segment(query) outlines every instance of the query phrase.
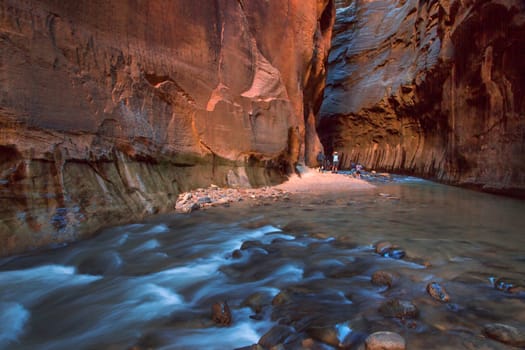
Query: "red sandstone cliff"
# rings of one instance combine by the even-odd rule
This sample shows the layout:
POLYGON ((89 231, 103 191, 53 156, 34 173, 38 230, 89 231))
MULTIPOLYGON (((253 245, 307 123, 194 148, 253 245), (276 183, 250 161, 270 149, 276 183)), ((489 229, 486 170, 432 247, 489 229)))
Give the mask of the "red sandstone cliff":
POLYGON ((382 1, 338 1, 337 21, 334 27, 333 47, 329 59, 329 72, 324 102, 320 113, 319 130, 328 149, 334 148, 344 153, 343 166, 349 166, 351 161, 362 162, 367 168, 410 173, 450 183, 476 187, 485 190, 525 197, 525 2, 518 0, 467 1, 451 0, 418 1, 414 0, 382 1))
POLYGON ((179 191, 213 183, 224 185, 260 185, 279 181, 278 175, 305 157, 308 162, 320 145, 315 129, 315 116, 321 104, 325 73, 324 65, 329 45, 335 10, 332 0, 299 0, 276 1, 240 0, 114 1, 92 0, 67 1, 51 0, 0 0, 0 255, 15 253, 35 247, 77 239, 105 225, 131 220, 146 214, 173 209, 179 191))

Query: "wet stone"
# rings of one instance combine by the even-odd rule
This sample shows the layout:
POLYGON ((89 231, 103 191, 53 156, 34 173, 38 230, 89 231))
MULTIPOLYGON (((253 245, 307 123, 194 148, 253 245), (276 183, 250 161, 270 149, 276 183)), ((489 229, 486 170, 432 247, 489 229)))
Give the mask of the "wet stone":
POLYGON ((403 337, 397 333, 385 331, 376 332, 367 337, 365 341, 365 350, 406 350, 406 343, 403 337))
POLYGON ((389 249, 381 255, 384 257, 395 259, 400 259, 404 258, 406 254, 405 251, 402 250, 397 248, 393 248, 389 249))
POLYGON ((226 301, 224 303, 218 302, 214 303, 212 306, 212 321, 218 325, 227 326, 231 325, 232 321, 232 315, 229 307, 226 301))
POLYGON ((338 347, 341 345, 338 336, 337 330, 333 327, 310 327, 307 331, 307 333, 311 338, 323 343, 330 345, 334 347, 338 347))
POLYGON ((401 249, 397 246, 387 241, 382 241, 375 244, 375 252, 380 255, 384 257, 395 259, 400 259, 404 258, 406 254, 404 250, 401 249))
POLYGON ((292 298, 289 293, 288 293, 285 291, 281 291, 274 297, 272 301, 272 305, 282 305, 291 302, 292 298))
POLYGON ((293 328, 287 326, 281 325, 276 325, 270 329, 267 333, 262 336, 259 341, 258 344, 266 348, 272 348, 281 344, 289 337, 295 333, 293 328))
POLYGON ((139 339, 138 343, 130 348, 132 350, 143 350, 147 349, 160 348, 175 343, 176 339, 175 335, 171 332, 164 330, 158 330, 150 332, 144 335, 139 339))
POLYGON ((349 278, 354 276, 359 275, 360 272, 357 270, 355 266, 351 265, 348 266, 336 267, 325 273, 327 277, 334 278, 349 278))
POLYGON ((375 252, 380 255, 383 255, 388 249, 392 249, 393 247, 392 243, 391 243, 387 241, 382 241, 375 244, 375 252))
POLYGON ((525 292, 525 282, 514 279, 508 278, 499 278, 494 280, 494 278, 492 279, 494 287, 494 288, 509 293, 516 293, 525 292))
POLYGON ((525 330, 521 329, 521 330, 511 326, 499 323, 494 323, 485 325, 483 329, 483 334, 490 338, 509 345, 517 347, 525 347, 525 330))
POLYGON ((240 249, 242 250, 246 250, 252 248, 260 248, 264 246, 263 242, 257 241, 248 240, 243 242, 240 249))
POLYGON ((122 259, 118 253, 113 251, 109 251, 96 255, 87 257, 79 263, 77 268, 79 273, 83 274, 96 275, 105 275, 116 274, 120 269, 122 265, 122 259))
POLYGON ((271 297, 267 294, 261 292, 257 292, 257 293, 252 294, 245 299, 241 304, 242 307, 248 307, 252 309, 255 313, 260 313, 265 305, 270 305, 271 301, 271 297))
POLYGON ((252 345, 240 348, 233 349, 236 350, 266 350, 261 345, 257 344, 254 344, 252 345))
POLYGON ((391 273, 384 271, 377 271, 372 274, 371 279, 372 284, 376 285, 377 286, 386 286, 390 288, 392 286, 393 282, 393 276, 391 273))
POLYGON ((186 213, 190 213, 197 210, 201 208, 199 204, 197 203, 190 203, 186 205, 183 205, 180 209, 181 212, 186 213))
POLYGON ((416 318, 419 312, 416 306, 412 302, 396 299, 392 299, 385 302, 381 305, 379 309, 380 313, 387 317, 393 317, 403 319, 412 318, 416 318))
POLYGON ((431 282, 427 285, 426 289, 429 295, 434 299, 441 302, 447 302, 451 299, 450 298, 447 292, 444 287, 442 287, 439 283, 435 282, 431 282))

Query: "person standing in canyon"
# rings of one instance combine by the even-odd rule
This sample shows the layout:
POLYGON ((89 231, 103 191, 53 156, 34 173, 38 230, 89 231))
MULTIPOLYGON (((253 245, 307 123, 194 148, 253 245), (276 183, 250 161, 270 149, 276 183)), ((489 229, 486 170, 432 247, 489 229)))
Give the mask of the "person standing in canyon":
POLYGON ((324 153, 320 150, 317 156, 318 170, 320 172, 322 172, 325 168, 325 157, 324 153))
POLYGON ((338 171, 339 160, 339 156, 337 151, 334 151, 333 155, 332 164, 332 172, 335 173, 338 171))
POLYGON ((363 170, 363 167, 359 162, 356 166, 356 171, 355 173, 357 178, 360 178, 362 170, 363 170))

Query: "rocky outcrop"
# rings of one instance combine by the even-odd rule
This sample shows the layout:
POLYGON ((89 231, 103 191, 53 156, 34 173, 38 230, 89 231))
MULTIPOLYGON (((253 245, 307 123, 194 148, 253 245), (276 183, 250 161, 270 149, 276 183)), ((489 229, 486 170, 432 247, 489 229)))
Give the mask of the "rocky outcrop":
POLYGON ((65 1, 51 0, 2 0, 0 8, 0 256, 87 236, 102 226, 136 219, 150 213, 172 210, 181 191, 209 185, 256 186, 278 182, 296 162, 311 159, 320 146, 315 129, 315 116, 321 104, 327 54, 335 12, 332 0, 285 1, 231 0, 207 1, 205 6, 196 0, 122 1, 118 3, 97 0, 65 1))
POLYGON ((449 0, 419 1, 415 0, 381 1, 354 0, 350 1, 338 1, 337 20, 334 29, 333 47, 329 59, 329 74, 318 126, 325 149, 343 151, 342 166, 348 167, 351 161, 360 162, 368 168, 414 174, 449 183, 479 188, 488 191, 525 197, 525 84, 525 4, 518 0, 467 1, 449 0))

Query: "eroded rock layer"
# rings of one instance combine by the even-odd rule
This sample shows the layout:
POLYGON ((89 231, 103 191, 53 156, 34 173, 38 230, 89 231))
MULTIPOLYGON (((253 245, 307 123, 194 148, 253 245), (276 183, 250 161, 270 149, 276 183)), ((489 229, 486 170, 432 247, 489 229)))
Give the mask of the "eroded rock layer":
POLYGON ((99 227, 139 218, 146 214, 173 209, 179 192, 209 184, 255 186, 276 182, 297 161, 309 158, 321 147, 315 131, 315 116, 321 104, 327 54, 335 12, 332 0, 285 1, 231 0, 201 1, 187 0, 131 1, 110 2, 99 0, 64 1, 54 0, 1 0, 0 8, 0 255, 10 254, 45 245, 69 241, 91 234, 99 227))
POLYGON ((368 168, 414 174, 450 183, 476 187, 484 190, 525 197, 525 2, 518 0, 467 1, 451 0, 419 1, 415 0, 379 1, 338 1, 337 18, 334 28, 333 48, 329 58, 329 70, 325 99, 320 112, 319 130, 326 149, 343 151, 343 166, 348 167, 352 161, 360 162, 368 168))

